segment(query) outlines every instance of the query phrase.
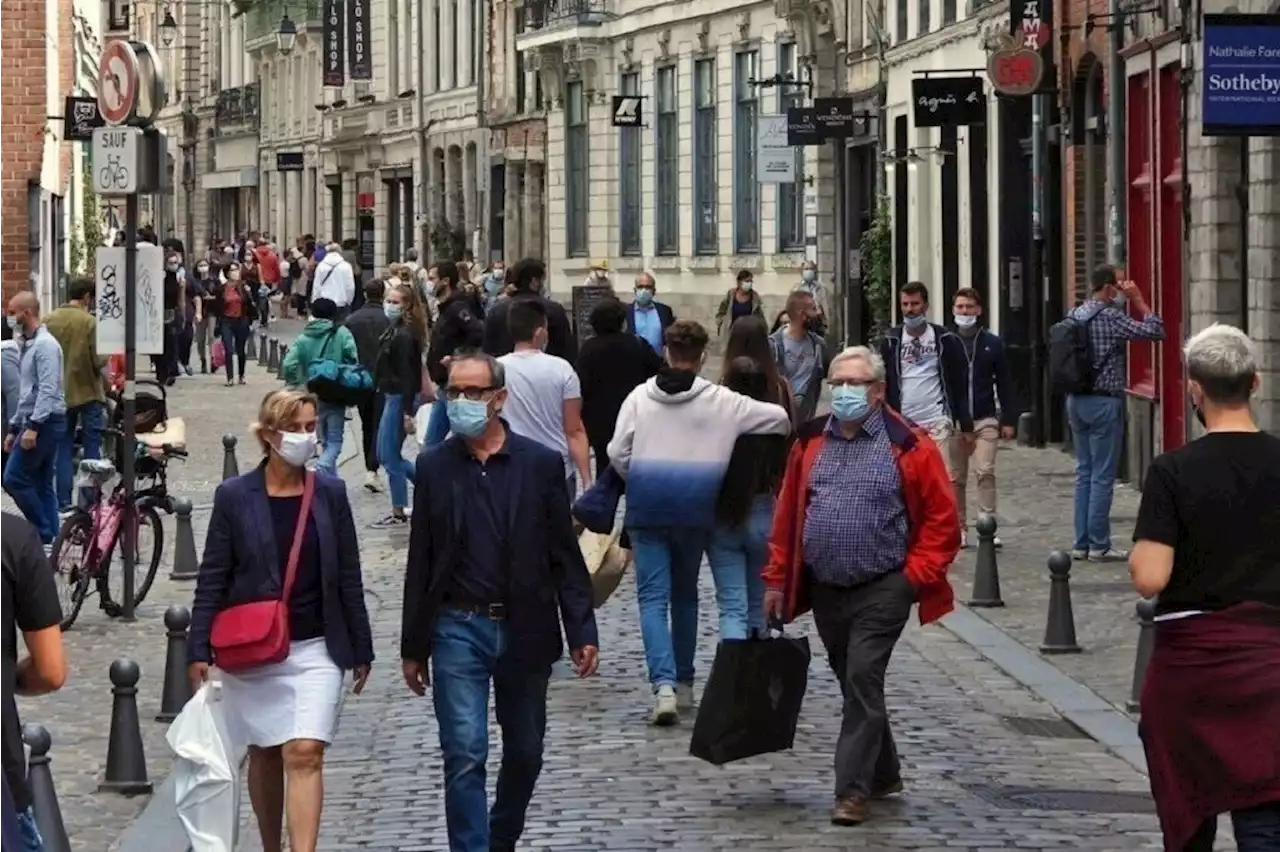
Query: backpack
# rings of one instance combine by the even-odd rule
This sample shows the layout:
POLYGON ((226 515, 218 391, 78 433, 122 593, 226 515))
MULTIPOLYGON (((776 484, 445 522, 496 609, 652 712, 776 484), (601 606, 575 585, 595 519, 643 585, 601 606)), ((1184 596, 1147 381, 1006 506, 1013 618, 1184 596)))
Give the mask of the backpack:
POLYGON ((333 340, 338 328, 335 324, 321 345, 318 355, 307 367, 307 389, 321 401, 332 405, 355 406, 364 402, 373 391, 373 380, 369 371, 361 364, 341 364, 331 358, 324 357, 325 350, 333 340))
POLYGON ((1060 394, 1089 394, 1093 392, 1095 379, 1114 352, 1109 352, 1095 365, 1093 348, 1090 340, 1089 326, 1105 308, 1104 305, 1082 320, 1072 314, 1050 327, 1048 338, 1048 366, 1053 392, 1060 394))

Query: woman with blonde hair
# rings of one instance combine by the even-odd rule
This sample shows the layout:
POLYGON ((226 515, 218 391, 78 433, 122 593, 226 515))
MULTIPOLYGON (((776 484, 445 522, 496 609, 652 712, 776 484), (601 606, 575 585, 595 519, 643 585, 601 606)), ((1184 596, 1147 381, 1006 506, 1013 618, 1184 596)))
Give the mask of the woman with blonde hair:
POLYGON ((381 336, 373 373, 375 388, 381 399, 381 414, 376 442, 377 458, 387 473, 392 509, 389 515, 373 524, 374 528, 392 528, 407 525, 408 483, 413 477, 413 463, 403 456, 402 449, 406 435, 414 431, 414 418, 424 384, 423 360, 426 348, 427 326, 425 310, 413 284, 396 281, 388 284, 382 308, 391 325, 381 336))
POLYGON ((305 392, 279 389, 264 396, 253 431, 263 451, 263 461, 252 470, 217 487, 197 582, 187 647, 189 679, 196 688, 208 677, 210 664, 219 666, 230 736, 249 746, 248 788, 265 852, 282 852, 282 824, 287 816, 289 847, 294 852, 316 852, 323 795, 322 767, 325 749, 336 734, 345 671, 353 670, 355 695, 363 690, 374 657, 369 619, 365 605, 357 535, 343 480, 305 469, 316 452, 317 399, 305 392))

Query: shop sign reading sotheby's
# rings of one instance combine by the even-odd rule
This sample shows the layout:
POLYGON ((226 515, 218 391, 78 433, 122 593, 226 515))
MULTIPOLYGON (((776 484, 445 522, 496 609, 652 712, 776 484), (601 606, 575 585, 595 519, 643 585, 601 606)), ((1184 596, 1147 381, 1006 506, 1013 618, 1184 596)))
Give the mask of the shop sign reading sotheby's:
POLYGON ((1202 133, 1207 136, 1280 136, 1280 16, 1259 14, 1205 14, 1204 21, 1202 100, 1202 133))

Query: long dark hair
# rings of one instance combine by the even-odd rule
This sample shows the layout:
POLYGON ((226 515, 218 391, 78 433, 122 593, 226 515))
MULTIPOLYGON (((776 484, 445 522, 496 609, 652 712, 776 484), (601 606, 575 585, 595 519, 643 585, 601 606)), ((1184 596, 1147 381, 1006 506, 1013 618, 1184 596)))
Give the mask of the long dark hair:
POLYGON ((753 363, 765 376, 767 394, 763 396, 756 396, 746 391, 742 392, 768 402, 781 402, 784 397, 783 383, 776 364, 766 321, 754 314, 740 318, 732 323, 726 345, 722 370, 721 384, 728 385, 732 366, 737 361, 745 359, 753 363))
MULTIPOLYGON (((733 528, 741 527, 749 517, 753 503, 759 496, 776 492, 785 469, 788 437, 779 435, 747 435, 737 439, 717 498, 716 521, 733 528)), ((741 356, 726 360, 722 382, 726 388, 764 402, 777 402, 778 384, 776 367, 770 357, 763 360, 741 356)))

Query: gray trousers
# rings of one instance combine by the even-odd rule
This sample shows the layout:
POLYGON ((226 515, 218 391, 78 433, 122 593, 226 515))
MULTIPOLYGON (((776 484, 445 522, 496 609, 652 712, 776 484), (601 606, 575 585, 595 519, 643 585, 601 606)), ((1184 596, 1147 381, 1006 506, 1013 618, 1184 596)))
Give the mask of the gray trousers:
POLYGON ((900 781, 900 765, 885 706, 885 677, 891 654, 909 617, 916 593, 902 571, 895 571, 852 588, 815 583, 811 591, 815 623, 828 655, 828 661, 840 684, 843 697, 842 723, 835 754, 835 796, 865 798, 900 781))

